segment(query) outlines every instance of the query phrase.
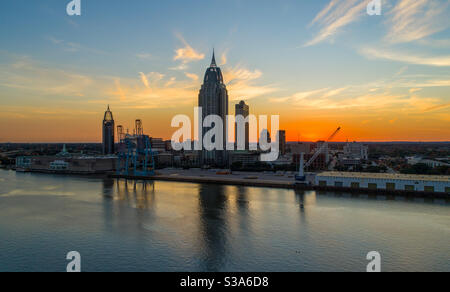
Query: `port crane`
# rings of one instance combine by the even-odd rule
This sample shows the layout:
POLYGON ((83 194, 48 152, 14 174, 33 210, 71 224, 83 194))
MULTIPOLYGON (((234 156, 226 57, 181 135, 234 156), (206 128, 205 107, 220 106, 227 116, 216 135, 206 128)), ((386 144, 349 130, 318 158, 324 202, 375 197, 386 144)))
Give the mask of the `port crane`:
POLYGON ((309 167, 319 156, 328 146, 328 142, 329 142, 341 131, 341 127, 339 127, 323 144, 314 154, 309 161, 305 164, 304 159, 304 153, 300 153, 300 160, 299 171, 298 175, 296 175, 295 179, 298 184, 306 184, 306 180, 305 169, 309 167))

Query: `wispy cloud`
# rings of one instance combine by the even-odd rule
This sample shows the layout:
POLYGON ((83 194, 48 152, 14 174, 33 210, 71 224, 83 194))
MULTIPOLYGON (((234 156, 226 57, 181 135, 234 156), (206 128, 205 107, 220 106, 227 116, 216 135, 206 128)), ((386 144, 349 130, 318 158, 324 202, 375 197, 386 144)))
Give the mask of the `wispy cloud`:
POLYGON ((199 78, 199 76, 195 74, 191 73, 185 72, 185 76, 195 81, 197 81, 199 78))
POLYGON ((443 104, 431 107, 425 110, 425 111, 429 112, 427 111, 435 111, 448 108, 450 107, 450 103, 446 103, 448 104, 443 104))
POLYGON ((175 50, 175 55, 173 59, 176 61, 180 61, 184 64, 195 61, 197 61, 201 60, 205 58, 205 54, 197 52, 190 44, 188 44, 186 40, 179 34, 177 34, 177 36, 184 46, 183 48, 179 48, 175 50))
POLYGON ((221 57, 220 66, 223 66, 227 64, 228 60, 227 58, 228 50, 226 50, 222 53, 221 57))
POLYGON ((278 98, 272 98, 268 101, 280 104, 284 104, 284 107, 292 110, 296 108, 304 110, 310 110, 328 112, 338 110, 344 111, 348 114, 358 114, 372 115, 375 113, 383 114, 390 113, 423 113, 446 108, 449 106, 445 99, 434 97, 429 97, 424 94, 420 95, 422 89, 415 87, 416 88, 392 87, 395 81, 391 84, 383 84, 383 89, 372 90, 375 84, 364 84, 353 86, 349 86, 338 88, 322 88, 313 90, 298 92, 290 96, 278 98))
POLYGON ((153 60, 155 58, 152 54, 146 53, 138 53, 140 54, 136 54, 136 57, 143 60, 153 60))
POLYGON ((346 26, 358 20, 364 14, 366 10, 365 8, 368 2, 359 0, 331 0, 327 6, 317 15, 309 26, 313 26, 317 25, 320 29, 316 36, 311 40, 304 44, 305 47, 314 45, 333 38, 338 33, 346 26))
POLYGON ((74 42, 66 41, 65 40, 56 38, 52 36, 50 36, 46 37, 46 39, 55 45, 59 46, 60 47, 65 51, 70 53, 74 53, 82 51, 96 54, 100 54, 104 55, 108 54, 107 52, 97 49, 90 48, 74 42))
POLYGON ((139 73, 143 84, 148 88, 150 88, 149 82, 147 76, 143 73, 141 72, 139 73))
POLYGON ((450 55, 444 56, 433 56, 415 55, 404 51, 398 52, 392 50, 386 49, 377 49, 370 47, 360 49, 360 53, 370 59, 381 59, 419 65, 423 65, 441 67, 445 67, 450 66, 450 55))
POLYGON ((121 78, 117 77, 114 84, 114 87, 105 92, 104 96, 111 96, 111 98, 101 100, 101 98, 90 102, 102 104, 109 103, 117 108, 136 109, 172 108, 193 103, 198 92, 197 84, 193 80, 183 81, 178 81, 175 77, 166 75, 158 72, 152 72, 145 74, 141 72, 139 80, 126 78, 121 78))
POLYGON ((28 57, 20 57, 14 59, 11 63, 5 64, 0 64, 0 86, 13 89, 17 91, 27 92, 32 95, 53 96, 66 97, 85 96, 86 91, 100 86, 96 84, 95 80, 89 76, 54 68, 48 67, 28 57))
POLYGON ((449 2, 448 0, 399 0, 397 4, 389 14, 390 17, 388 21, 389 29, 386 39, 387 40, 392 43, 401 43, 419 40, 444 30, 450 26, 450 17, 448 16, 449 2))
POLYGON ((255 84, 255 81, 261 78, 263 74, 261 71, 257 70, 252 71, 242 67, 243 66, 239 65, 232 68, 224 68, 224 78, 227 83, 227 88, 230 94, 232 100, 250 99, 258 97, 274 92, 278 90, 277 88, 271 85, 266 85, 262 86, 255 84))

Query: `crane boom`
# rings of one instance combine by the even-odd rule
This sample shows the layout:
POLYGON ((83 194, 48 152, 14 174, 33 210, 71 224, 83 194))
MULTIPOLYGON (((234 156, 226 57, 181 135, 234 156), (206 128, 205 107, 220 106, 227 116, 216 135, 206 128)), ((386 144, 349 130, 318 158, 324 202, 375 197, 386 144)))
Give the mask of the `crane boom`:
POLYGON ((310 160, 305 164, 304 161, 304 153, 301 153, 300 158, 299 174, 296 176, 296 180, 304 184, 306 179, 305 174, 305 168, 308 168, 318 157, 324 150, 328 145, 328 142, 332 140, 340 131, 342 127, 339 127, 324 143, 314 154, 310 160))
POLYGON ((339 127, 325 142, 315 153, 311 158, 305 165, 304 167, 307 168, 312 164, 323 151, 328 145, 328 142, 332 140, 339 132, 341 129, 341 127, 339 127))

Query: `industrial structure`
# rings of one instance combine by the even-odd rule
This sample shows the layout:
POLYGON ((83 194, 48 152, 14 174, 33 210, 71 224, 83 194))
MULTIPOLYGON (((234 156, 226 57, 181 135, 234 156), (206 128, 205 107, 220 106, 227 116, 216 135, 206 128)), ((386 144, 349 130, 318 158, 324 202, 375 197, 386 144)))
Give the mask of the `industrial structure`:
MULTIPOLYGON (((214 51, 210 67, 206 71, 203 84, 200 90, 198 100, 198 104, 202 109, 202 115, 200 125, 197 126, 202 128, 202 141, 206 133, 213 127, 204 127, 203 122, 207 116, 215 115, 221 117, 222 121, 226 121, 226 117, 228 114, 228 92, 225 85, 221 69, 217 66, 214 51)), ((200 158, 202 165, 209 166, 228 166, 228 158, 227 151, 223 150, 217 150, 211 151, 203 150, 201 153, 200 158)), ((227 134, 226 127, 223 127, 223 145, 222 149, 226 149, 227 134)))
POLYGON ((143 126, 142 121, 138 119, 135 123, 134 135, 127 134, 123 134, 123 129, 120 125, 118 129, 120 139, 119 144, 117 158, 117 166, 116 171, 118 175, 122 175, 129 176, 127 175, 142 176, 150 176, 154 175, 155 165, 155 158, 156 152, 152 151, 151 141, 149 136, 143 134, 143 126))
POLYGON ((305 173, 305 169, 306 169, 322 154, 325 149, 328 149, 328 142, 332 140, 339 132, 340 132, 341 128, 340 126, 327 140, 322 143, 321 144, 321 145, 316 151, 309 161, 305 163, 304 160, 304 153, 301 153, 300 156, 299 172, 297 176, 295 177, 296 181, 296 183, 301 184, 307 184, 305 173))

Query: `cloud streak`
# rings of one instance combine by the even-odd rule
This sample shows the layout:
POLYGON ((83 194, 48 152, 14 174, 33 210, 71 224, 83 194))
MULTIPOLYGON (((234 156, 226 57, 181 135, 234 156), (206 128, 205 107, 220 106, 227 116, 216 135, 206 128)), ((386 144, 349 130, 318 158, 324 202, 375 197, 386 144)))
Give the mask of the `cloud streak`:
POLYGON ((179 48, 175 50, 174 62, 175 61, 180 61, 184 64, 186 64, 190 62, 202 60, 205 58, 205 54, 197 52, 195 49, 193 49, 191 45, 187 43, 183 37, 179 34, 177 34, 177 36, 183 44, 184 46, 183 48, 179 48))
POLYGON ((444 30, 450 26, 450 19, 448 15, 449 1, 445 0, 400 0, 390 13, 390 18, 387 22, 390 28, 386 37, 386 40, 391 43, 402 43, 416 41, 444 30))
POLYGON ((230 96, 233 101, 237 100, 246 99, 246 100, 258 97, 272 93, 278 90, 277 88, 270 85, 260 86, 255 84, 254 82, 262 77, 263 73, 261 71, 257 70, 252 71, 242 67, 243 66, 238 65, 233 68, 224 68, 224 78, 227 83, 227 87, 230 96))
POLYGON ((304 44, 304 47, 312 46, 333 38, 337 34, 346 26, 358 20, 365 13, 366 9, 367 1, 355 0, 331 0, 327 6, 317 15, 311 23, 310 26, 318 26, 320 30, 313 39, 304 44))
POLYGON ((423 65, 439 67, 446 67, 450 66, 450 55, 444 56, 427 56, 410 54, 404 51, 400 52, 384 49, 364 48, 360 50, 361 54, 370 59, 381 59, 406 63, 418 65, 423 65))

